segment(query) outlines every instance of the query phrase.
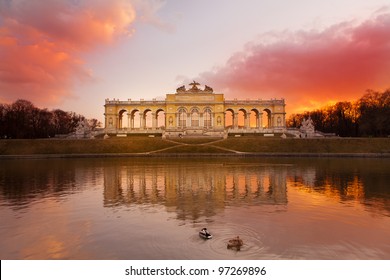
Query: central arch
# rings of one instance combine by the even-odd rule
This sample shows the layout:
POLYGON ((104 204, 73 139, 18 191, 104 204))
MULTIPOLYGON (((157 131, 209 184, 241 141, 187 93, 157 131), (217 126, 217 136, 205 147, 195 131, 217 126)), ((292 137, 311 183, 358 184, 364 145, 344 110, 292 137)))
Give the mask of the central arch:
POLYGON ((199 127, 199 109, 197 108, 192 108, 191 111, 191 127, 199 127))
POLYGON ((178 111, 177 115, 178 121, 177 120, 178 127, 183 128, 185 128, 187 124, 187 112, 185 108, 179 108, 178 111))
POLYGON ((205 108, 203 115, 204 125, 205 128, 211 128, 212 126, 212 110, 209 108, 205 108))

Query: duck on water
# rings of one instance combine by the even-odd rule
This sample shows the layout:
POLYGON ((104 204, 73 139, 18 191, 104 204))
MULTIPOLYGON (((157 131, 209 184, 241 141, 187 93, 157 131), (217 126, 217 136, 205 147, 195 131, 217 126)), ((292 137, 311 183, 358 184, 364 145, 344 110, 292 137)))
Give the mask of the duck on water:
MULTIPOLYGON (((238 252, 244 244, 243 240, 238 236, 237 236, 234 238, 229 240, 227 246, 228 249, 236 249, 238 252)), ((212 237, 212 236, 208 230, 206 229, 208 228, 204 228, 199 232, 199 236, 205 239, 211 239, 212 237)))
POLYGON ((240 250, 242 245, 244 244, 242 238, 241 240, 239 236, 238 236, 234 238, 229 240, 227 246, 228 249, 233 249, 240 250))
POLYGON ((199 236, 205 239, 211 239, 212 237, 212 235, 208 232, 207 228, 203 228, 199 233, 199 236))

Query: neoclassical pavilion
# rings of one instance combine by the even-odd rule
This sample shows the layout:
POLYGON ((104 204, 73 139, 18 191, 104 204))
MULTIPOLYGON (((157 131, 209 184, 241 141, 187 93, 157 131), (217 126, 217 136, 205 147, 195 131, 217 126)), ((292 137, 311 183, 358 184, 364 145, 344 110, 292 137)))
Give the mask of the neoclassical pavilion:
POLYGON ((176 89, 176 93, 166 94, 165 100, 147 100, 134 101, 130 99, 126 101, 105 99, 105 129, 107 133, 127 134, 136 133, 162 133, 166 136, 182 136, 186 135, 213 136, 222 136, 228 133, 267 133, 284 132, 286 128, 285 121, 285 104, 284 99, 258 100, 241 99, 225 100, 223 93, 214 93, 213 89, 206 85, 203 90, 197 86, 201 85, 194 81, 188 85, 192 86, 187 90, 184 85, 176 89))

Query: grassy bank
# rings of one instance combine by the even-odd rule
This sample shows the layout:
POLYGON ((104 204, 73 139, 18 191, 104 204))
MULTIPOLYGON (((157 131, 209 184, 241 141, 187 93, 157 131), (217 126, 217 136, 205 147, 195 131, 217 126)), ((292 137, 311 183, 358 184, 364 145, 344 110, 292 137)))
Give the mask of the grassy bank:
POLYGON ((227 148, 244 152, 263 153, 346 153, 390 153, 390 138, 326 138, 306 139, 286 138, 288 139, 277 138, 241 137, 240 139, 234 138, 229 138, 222 142, 216 143, 215 145, 220 147, 227 148))
POLYGON ((88 139, 82 140, 48 139, 18 140, 0 140, 0 155, 18 155, 41 154, 88 154, 111 153, 143 153, 175 146, 172 143, 160 140, 162 138, 136 137, 129 137, 123 138, 115 137, 108 139, 88 139))
POLYGON ((301 154, 310 154, 314 153, 323 154, 361 154, 365 153, 380 154, 390 154, 390 138, 357 138, 291 139, 256 137, 252 136, 236 137, 230 137, 224 140, 203 138, 201 139, 191 138, 185 139, 164 140, 159 137, 154 138, 142 136, 135 136, 125 138, 113 137, 109 139, 68 140, 60 139, 9 140, 0 140, 0 155, 21 155, 92 154, 136 154, 140 153, 163 154, 225 154, 256 153, 301 154))

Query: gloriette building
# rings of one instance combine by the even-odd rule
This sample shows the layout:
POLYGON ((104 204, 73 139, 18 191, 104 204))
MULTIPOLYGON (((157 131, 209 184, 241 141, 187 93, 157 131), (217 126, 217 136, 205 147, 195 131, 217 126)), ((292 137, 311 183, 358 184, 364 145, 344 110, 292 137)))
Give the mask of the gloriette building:
POLYGON ((175 93, 167 94, 165 100, 146 100, 134 101, 130 99, 126 101, 105 99, 105 133, 112 133, 124 136, 128 134, 141 133, 161 133, 166 137, 193 135, 200 136, 223 136, 229 133, 263 133, 269 135, 273 133, 284 132, 286 128, 285 119, 285 99, 258 100, 241 99, 225 100, 224 94, 214 92, 212 88, 206 85, 204 89, 198 88, 200 84, 194 81, 188 85, 192 86, 188 89, 183 86, 177 88, 175 93))

